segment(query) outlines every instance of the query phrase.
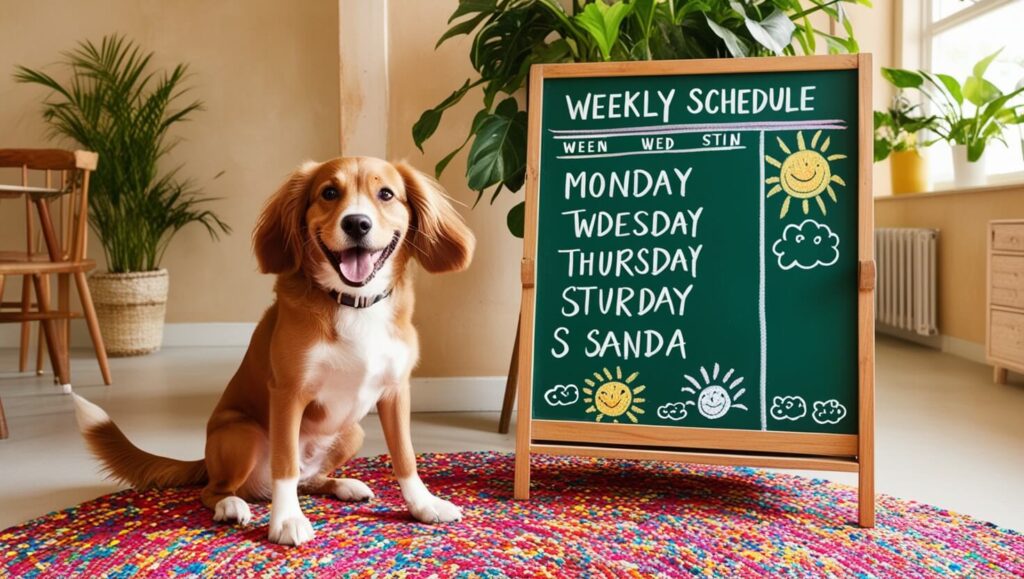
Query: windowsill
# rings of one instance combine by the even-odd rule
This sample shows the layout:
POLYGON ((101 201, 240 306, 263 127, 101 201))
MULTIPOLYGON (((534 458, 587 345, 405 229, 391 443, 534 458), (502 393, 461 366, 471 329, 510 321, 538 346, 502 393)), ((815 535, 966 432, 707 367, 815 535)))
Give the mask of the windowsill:
POLYGON ((1012 183, 1001 183, 969 188, 949 189, 945 189, 897 195, 892 195, 874 196, 875 202, 888 201, 901 201, 919 199, 928 199, 936 197, 942 197, 960 195, 974 195, 992 193, 1020 192, 1024 193, 1024 182, 1016 182, 1012 183))

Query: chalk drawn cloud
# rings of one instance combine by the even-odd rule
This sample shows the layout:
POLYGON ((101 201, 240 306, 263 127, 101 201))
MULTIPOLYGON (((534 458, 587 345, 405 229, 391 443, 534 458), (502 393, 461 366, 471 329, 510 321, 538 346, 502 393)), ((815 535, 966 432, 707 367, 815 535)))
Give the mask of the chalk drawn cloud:
MULTIPOLYGON (((687 403, 681 402, 671 402, 663 405, 657 408, 657 416, 663 420, 680 421, 686 418, 688 414, 686 407, 687 403)), ((693 402, 689 402, 689 404, 693 404, 693 402)))
POLYGON ((804 417, 807 413, 807 406, 805 400, 799 396, 774 396, 770 410, 771 417, 777 420, 784 420, 795 421, 804 417))
POLYGON ((838 424, 847 414, 847 410, 840 402, 834 399, 824 401, 814 402, 813 405, 812 419, 819 424, 838 424))
POLYGON ((577 386, 573 384, 565 385, 558 384, 545 392, 544 397, 545 401, 550 405, 555 406, 568 406, 575 403, 579 400, 579 390, 577 386))
POLYGON ((778 264, 781 269, 786 270, 797 268, 808 270, 818 267, 827 267, 836 263, 839 257, 839 236, 832 231, 828 226, 808 218, 800 224, 791 224, 786 226, 783 231, 782 237, 773 244, 772 251, 778 258, 778 264))

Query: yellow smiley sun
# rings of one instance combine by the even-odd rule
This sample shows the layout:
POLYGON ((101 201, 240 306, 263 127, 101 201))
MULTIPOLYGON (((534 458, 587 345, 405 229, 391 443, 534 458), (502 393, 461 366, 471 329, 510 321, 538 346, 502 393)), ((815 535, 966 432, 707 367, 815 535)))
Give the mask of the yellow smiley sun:
POLYGON ((826 206, 821 194, 827 192, 833 203, 837 202, 836 193, 831 184, 846 185, 842 178, 832 173, 830 162, 847 158, 842 154, 826 155, 830 144, 830 137, 826 137, 818 149, 818 143, 822 130, 818 130, 813 136, 809 148, 806 147, 802 130, 797 133, 797 151, 793 152, 780 137, 776 137, 780 148, 787 156, 782 162, 768 155, 765 156, 765 162, 779 169, 779 175, 766 178, 765 183, 773 186, 767 193, 768 199, 780 191, 787 193, 781 207, 780 218, 784 218, 788 212, 792 199, 801 200, 804 215, 809 214, 811 198, 815 201, 822 214, 827 214, 826 206))
POLYGON ((637 396, 647 388, 643 385, 631 387, 632 382, 637 378, 638 372, 633 373, 624 379, 621 367, 616 367, 614 375, 608 368, 604 368, 603 372, 593 372, 594 379, 585 379, 586 386, 582 390, 588 397, 583 401, 591 406, 586 407, 586 413, 596 413, 596 421, 600 422, 606 415, 614 422, 619 422, 618 417, 624 415, 633 423, 639 422, 635 414, 644 414, 644 410, 637 405, 644 403, 645 399, 637 396))

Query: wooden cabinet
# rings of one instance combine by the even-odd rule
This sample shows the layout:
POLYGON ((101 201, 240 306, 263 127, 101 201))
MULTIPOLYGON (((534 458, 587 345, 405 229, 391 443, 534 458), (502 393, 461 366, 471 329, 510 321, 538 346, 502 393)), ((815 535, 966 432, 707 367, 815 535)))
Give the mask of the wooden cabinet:
POLYGON ((1005 383, 1008 369, 1024 373, 1024 220, 999 220, 989 222, 988 241, 987 301, 986 308, 987 327, 986 340, 986 355, 988 362, 994 366, 994 380, 998 383, 1005 383))

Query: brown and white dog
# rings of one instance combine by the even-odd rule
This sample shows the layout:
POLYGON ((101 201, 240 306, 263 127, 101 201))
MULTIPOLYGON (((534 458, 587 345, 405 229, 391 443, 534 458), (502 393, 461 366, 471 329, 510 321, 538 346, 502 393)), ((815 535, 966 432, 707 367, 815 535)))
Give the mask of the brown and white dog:
POLYGON ((277 274, 276 301, 262 316, 239 369, 228 384, 208 423, 205 459, 188 462, 153 455, 134 447, 101 408, 76 395, 76 415, 87 443, 113 477, 140 489, 206 483, 200 497, 217 520, 247 524, 252 516, 247 501, 272 499, 268 538, 275 543, 297 545, 310 540, 315 533, 300 508, 297 493, 325 494, 352 501, 372 499, 374 493, 360 481, 328 476, 357 452, 364 437, 359 421, 376 405, 402 495, 414 518, 427 523, 454 521, 462 517, 459 507, 430 493, 418 476, 410 434, 410 373, 418 358, 418 338, 411 321, 414 303, 410 264, 414 258, 429 272, 459 271, 469 266, 476 240, 437 184, 409 165, 360 156, 302 165, 266 203, 253 235, 254 249, 262 272, 277 274))

